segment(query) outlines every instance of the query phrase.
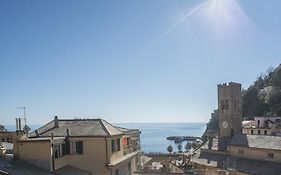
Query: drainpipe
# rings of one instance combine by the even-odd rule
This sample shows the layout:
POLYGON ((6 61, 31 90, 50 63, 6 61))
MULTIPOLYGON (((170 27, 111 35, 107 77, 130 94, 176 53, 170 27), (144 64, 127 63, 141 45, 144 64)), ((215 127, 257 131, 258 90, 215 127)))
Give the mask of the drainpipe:
POLYGON ((52 131, 51 136, 51 167, 52 165, 51 170, 53 173, 55 170, 55 165, 54 150, 54 146, 53 142, 54 136, 52 131))
POLYGON ((112 175, 112 169, 108 167, 108 165, 110 162, 109 163, 108 152, 108 142, 106 137, 104 137, 106 145, 105 148, 106 146, 106 164, 107 168, 110 172, 111 175, 112 175))

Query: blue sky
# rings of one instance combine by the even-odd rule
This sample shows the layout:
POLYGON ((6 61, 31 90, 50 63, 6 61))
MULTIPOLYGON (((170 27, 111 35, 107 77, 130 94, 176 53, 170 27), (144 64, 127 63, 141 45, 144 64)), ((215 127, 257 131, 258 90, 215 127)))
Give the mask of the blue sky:
POLYGON ((14 119, 22 115, 22 111, 15 107, 20 106, 26 106, 28 123, 33 124, 41 124, 53 119, 54 114, 64 118, 104 118, 111 122, 180 122, 209 121, 210 114, 217 105, 217 84, 233 81, 241 83, 245 89, 254 81, 260 73, 265 72, 268 67, 276 67, 280 62, 281 42, 281 21, 280 0, 262 1, 251 0, 243 1, 228 0, 217 2, 222 4, 211 6, 213 0, 203 7, 199 5, 208 1, 200 0, 143 0, 139 1, 123 0, 86 0, 80 1, 66 0, 54 1, 19 0, 21 1, 0 1, 0 98, 0 123, 9 124, 14 123, 14 119))

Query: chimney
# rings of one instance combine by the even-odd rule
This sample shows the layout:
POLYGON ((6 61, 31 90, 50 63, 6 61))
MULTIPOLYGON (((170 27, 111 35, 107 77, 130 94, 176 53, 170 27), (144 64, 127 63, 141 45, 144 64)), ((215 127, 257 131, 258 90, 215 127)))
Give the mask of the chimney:
POLYGON ((36 137, 39 137, 39 133, 38 130, 35 130, 36 137))
POLYGON ((20 132, 22 130, 21 125, 21 118, 18 118, 18 125, 20 132))
POLYGON ((54 118, 54 128, 58 128, 59 126, 58 117, 56 115, 54 118))
POLYGON ((70 132, 68 128, 66 130, 66 136, 69 137, 70 136, 70 132))
POLYGON ((18 124, 18 118, 16 118, 16 131, 20 130, 19 129, 18 124))

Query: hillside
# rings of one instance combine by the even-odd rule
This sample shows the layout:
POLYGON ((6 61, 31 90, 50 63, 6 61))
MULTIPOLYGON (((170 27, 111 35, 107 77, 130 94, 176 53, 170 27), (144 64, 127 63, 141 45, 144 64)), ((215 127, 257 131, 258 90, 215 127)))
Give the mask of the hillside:
POLYGON ((255 116, 281 116, 281 64, 275 69, 271 68, 267 70, 267 72, 259 76, 257 80, 246 90, 243 90, 242 94, 243 112, 243 117, 246 118, 250 119, 254 117, 255 116))
MULTIPOLYGON (((256 116, 281 116, 281 64, 276 68, 270 68, 263 74, 261 74, 255 82, 249 88, 242 91, 242 105, 243 109, 242 113, 243 119, 252 119, 256 116)), ((218 112, 216 109, 213 114, 202 137, 203 140, 206 140, 207 133, 217 132, 219 128, 218 112)))

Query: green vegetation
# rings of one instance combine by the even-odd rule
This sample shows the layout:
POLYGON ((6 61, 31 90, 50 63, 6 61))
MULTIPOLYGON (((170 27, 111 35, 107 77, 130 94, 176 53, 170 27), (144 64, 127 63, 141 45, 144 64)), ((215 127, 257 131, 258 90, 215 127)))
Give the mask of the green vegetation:
MULTIPOLYGON (((270 67, 265 73, 261 74, 253 84, 247 89, 242 90, 242 109, 243 107, 242 115, 244 119, 252 119, 256 116, 281 116, 281 64, 275 69, 270 67)), ((204 143, 207 139, 207 133, 212 131, 216 131, 219 129, 218 112, 216 109, 212 115, 212 116, 202 137, 204 143)))
POLYGON ((177 146, 179 152, 183 151, 182 150, 182 144, 180 142, 177 146))
POLYGON ((192 147, 192 146, 191 142, 187 142, 184 148, 185 148, 186 151, 189 151, 192 147))
POLYGON ((170 145, 167 147, 167 151, 170 153, 174 152, 173 151, 173 149, 172 145, 170 145))
POLYGON ((275 69, 271 68, 268 69, 266 73, 260 75, 253 85, 250 86, 247 90, 243 90, 242 94, 243 116, 245 118, 251 119, 255 116, 281 116, 281 65, 275 69))

